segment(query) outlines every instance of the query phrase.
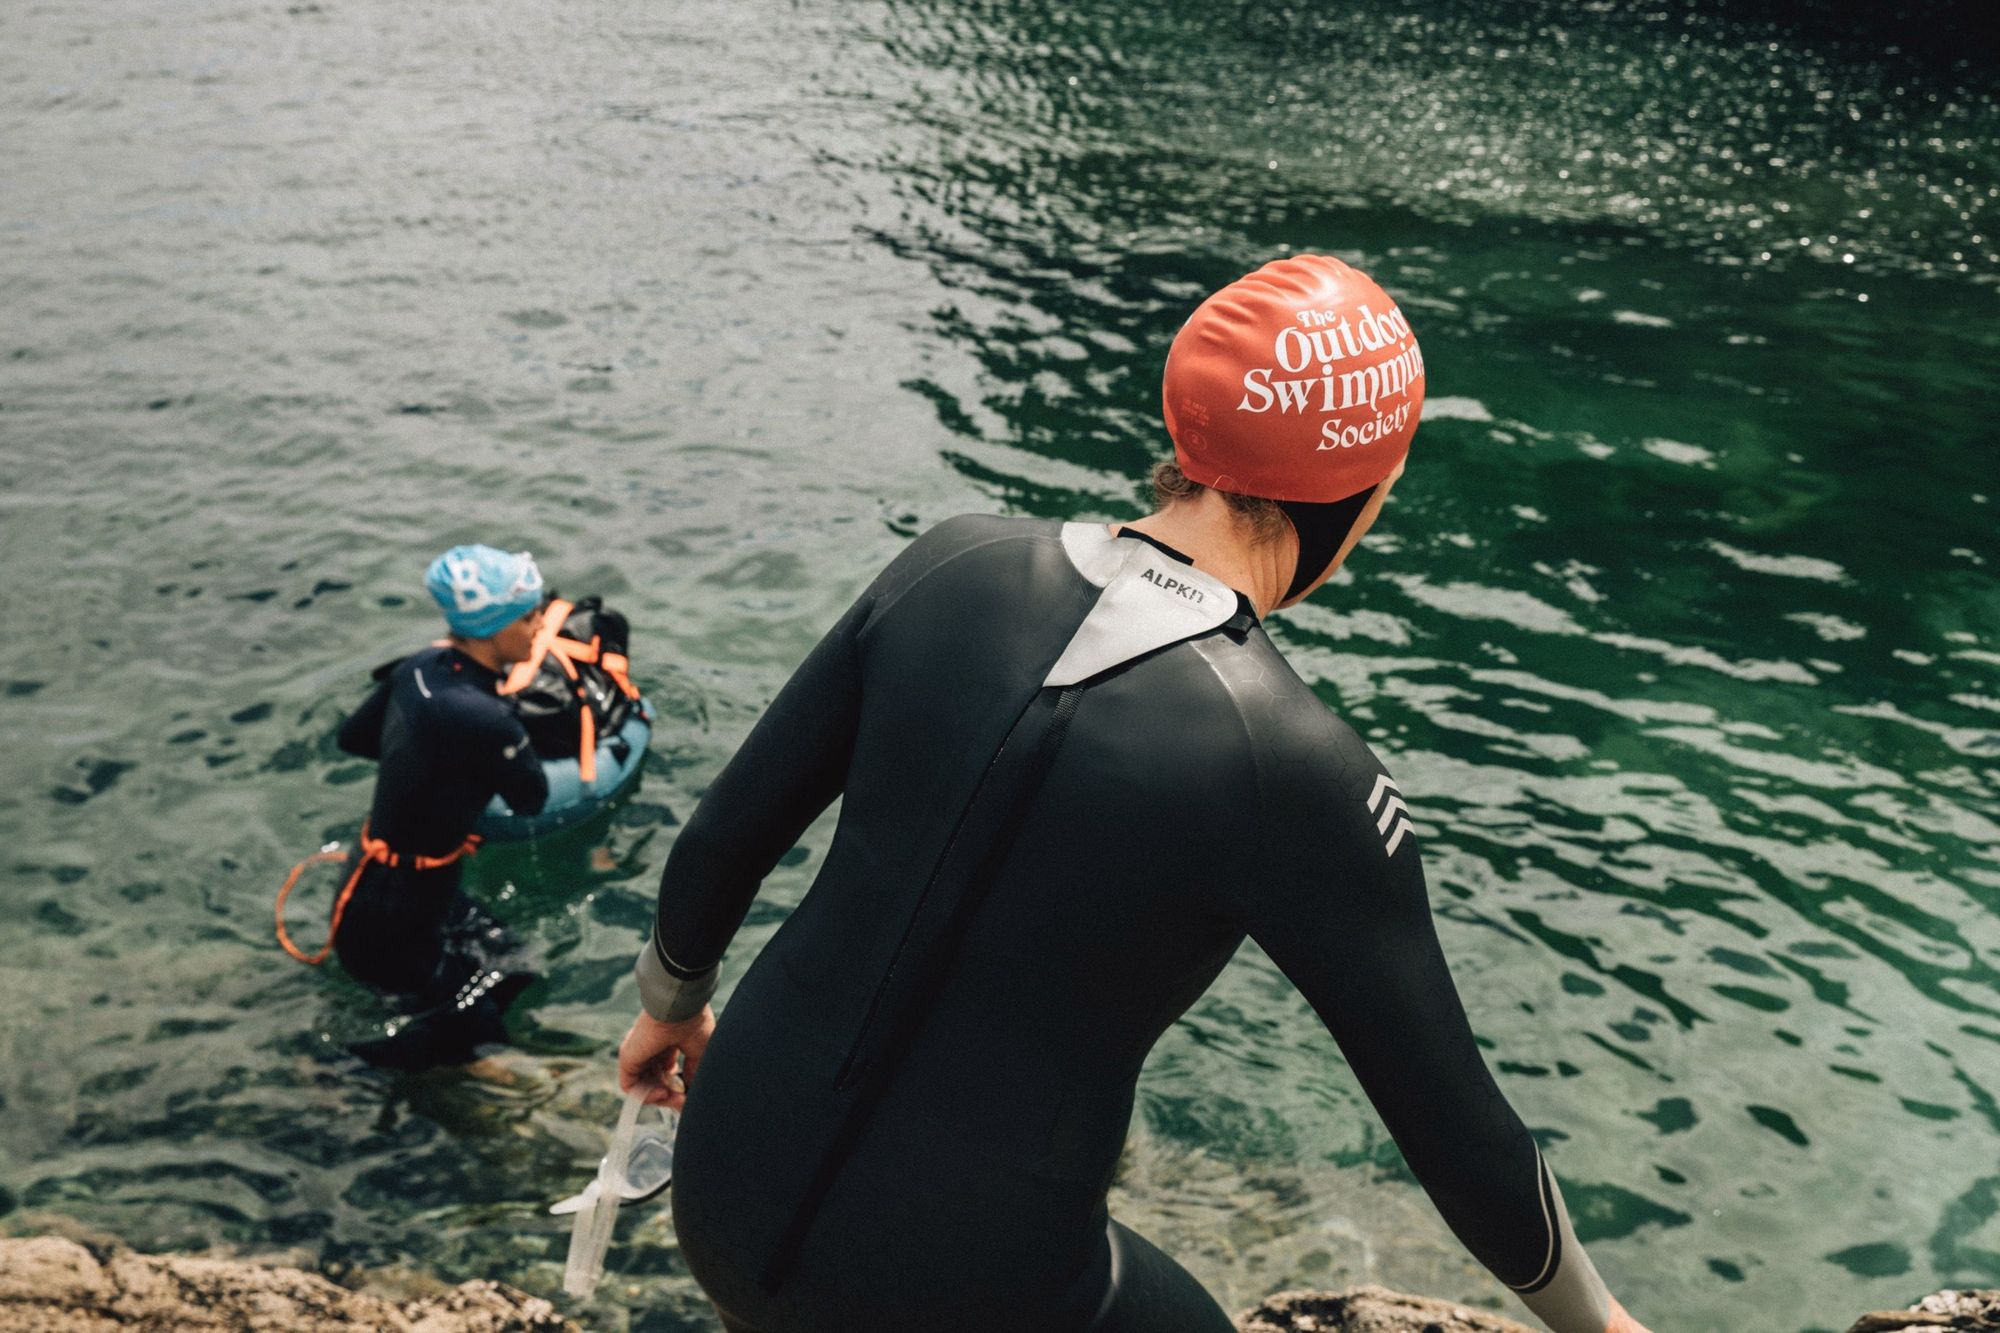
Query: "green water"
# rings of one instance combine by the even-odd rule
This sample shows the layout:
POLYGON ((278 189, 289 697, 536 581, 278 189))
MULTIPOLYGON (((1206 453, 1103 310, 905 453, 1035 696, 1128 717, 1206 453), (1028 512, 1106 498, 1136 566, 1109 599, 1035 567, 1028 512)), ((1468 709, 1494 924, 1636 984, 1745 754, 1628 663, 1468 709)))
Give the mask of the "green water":
MULTIPOLYGON (((33 1232, 64 1218, 147 1247, 223 1246, 557 1287, 566 1234, 544 1205, 581 1185, 616 1109, 607 1053, 636 1006, 627 973, 675 827, 805 648, 912 531, 961 510, 1130 518, 1152 458, 1164 345, 1201 294, 1277 253, 1324 249, 1366 267, 1398 298, 1424 342, 1432 397, 1406 480, 1354 568, 1272 629, 1296 665, 1386 756, 1419 819, 1445 946, 1504 1088, 1543 1140, 1601 1270, 1657 1329, 1832 1329, 1945 1284, 2000 1285, 2000 593, 1993 562, 1999 112, 1991 66, 1948 6, 1774 23, 1779 6, 1394 4, 1347 11, 1205 4, 484 3, 25 0, 0 12, 0 504, 7 572, 0 692, 0 1227, 33 1232), (431 636, 416 576, 435 549, 475 538, 532 548, 564 591, 604 593, 633 617, 638 677, 667 713, 640 793, 610 820, 538 852, 482 854, 470 879, 546 961, 511 1082, 364 1072, 340 1048, 380 1019, 368 997, 272 946, 269 901, 291 861, 356 822, 371 773, 330 742, 372 665, 431 636)), ((1368 1279, 1491 1303, 1502 1298, 1429 1212, 1315 1020, 1250 948, 1155 1052, 1113 1205, 1240 1308, 1274 1288, 1368 1279)), ((624 1222, 593 1327, 711 1330, 658 1209, 624 1222)), ((730 961, 736 971, 810 883, 830 823, 773 876, 730 961)))

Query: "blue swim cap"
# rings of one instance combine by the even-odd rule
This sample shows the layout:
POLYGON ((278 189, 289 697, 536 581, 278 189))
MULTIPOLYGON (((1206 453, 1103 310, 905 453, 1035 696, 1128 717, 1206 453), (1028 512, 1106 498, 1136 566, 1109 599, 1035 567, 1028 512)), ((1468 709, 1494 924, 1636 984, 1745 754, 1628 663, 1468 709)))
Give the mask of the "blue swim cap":
POLYGON ((489 638, 540 604, 544 581, 531 553, 524 551, 510 554, 486 545, 460 545, 439 556, 427 569, 425 583, 453 633, 466 638, 489 638))

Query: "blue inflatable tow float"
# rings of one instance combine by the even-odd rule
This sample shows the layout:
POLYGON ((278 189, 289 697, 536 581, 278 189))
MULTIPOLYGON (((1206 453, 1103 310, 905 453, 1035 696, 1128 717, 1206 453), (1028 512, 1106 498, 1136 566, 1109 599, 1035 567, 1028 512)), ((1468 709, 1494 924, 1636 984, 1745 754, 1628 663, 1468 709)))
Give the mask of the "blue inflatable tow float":
POLYGON ((571 757, 544 760, 543 767, 548 783, 548 797, 540 813, 530 816, 517 815, 497 794, 477 820, 474 831, 488 844, 535 840, 585 821, 633 785, 641 769, 656 713, 643 697, 617 731, 597 743, 596 770, 594 781, 582 781, 578 759, 571 757))

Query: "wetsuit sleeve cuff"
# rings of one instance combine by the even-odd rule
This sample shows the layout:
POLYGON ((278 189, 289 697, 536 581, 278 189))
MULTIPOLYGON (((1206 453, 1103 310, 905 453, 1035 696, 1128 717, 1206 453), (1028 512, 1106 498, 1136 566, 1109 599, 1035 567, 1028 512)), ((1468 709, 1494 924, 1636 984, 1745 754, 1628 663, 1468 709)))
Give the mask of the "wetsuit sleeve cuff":
POLYGON ((1553 1174, 1543 1165, 1544 1201, 1556 1238, 1552 1247, 1551 1266, 1531 1288, 1514 1288, 1524 1303, 1556 1333, 1605 1333, 1611 1317, 1612 1299, 1590 1258, 1576 1238, 1553 1174))
POLYGON ((639 955, 635 969, 642 1006, 648 1015, 660 1022, 681 1022, 698 1014, 716 991, 719 976, 719 963, 693 975, 683 976, 670 969, 662 956, 655 940, 649 939, 639 955))

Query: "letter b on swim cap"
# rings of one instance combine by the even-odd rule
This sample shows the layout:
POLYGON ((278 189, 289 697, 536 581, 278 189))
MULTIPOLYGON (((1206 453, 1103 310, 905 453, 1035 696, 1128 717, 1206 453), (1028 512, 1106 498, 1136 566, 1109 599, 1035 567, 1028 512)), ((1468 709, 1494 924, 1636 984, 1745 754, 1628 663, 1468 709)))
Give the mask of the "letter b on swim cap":
POLYGON ((482 572, 477 561, 454 553, 447 553, 443 558, 455 609, 460 612, 474 612, 492 605, 496 599, 494 593, 482 579, 482 572))

